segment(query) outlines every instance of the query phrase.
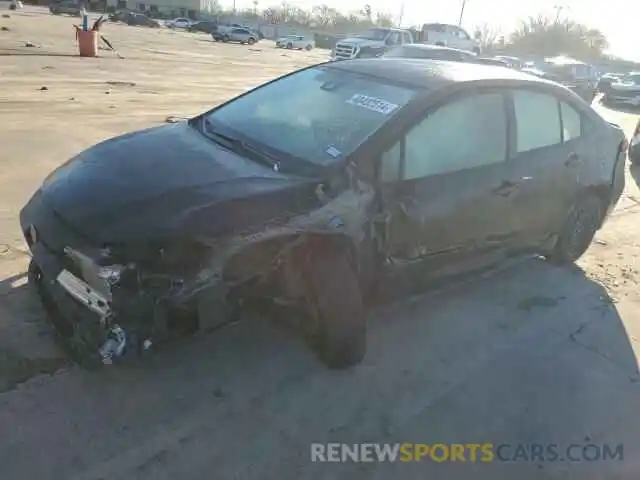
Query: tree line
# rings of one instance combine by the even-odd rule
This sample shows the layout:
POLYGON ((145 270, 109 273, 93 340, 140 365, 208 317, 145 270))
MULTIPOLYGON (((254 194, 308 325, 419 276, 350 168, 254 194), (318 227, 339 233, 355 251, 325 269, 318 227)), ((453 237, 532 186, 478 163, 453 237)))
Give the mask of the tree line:
MULTIPOLYGON (((482 51, 488 54, 497 53, 519 56, 548 56, 565 55, 586 61, 613 60, 606 53, 609 46, 606 36, 599 30, 566 18, 537 15, 523 19, 512 32, 504 33, 487 23, 474 26, 467 32, 479 40, 482 51)), ((210 16, 219 17, 239 17, 247 20, 272 24, 288 24, 315 31, 340 34, 355 33, 374 26, 391 27, 399 20, 387 12, 374 12, 370 4, 365 4, 359 11, 343 12, 326 4, 319 4, 307 10, 284 1, 279 5, 262 8, 258 0, 253 0, 253 8, 234 11, 225 10, 220 5, 219 0, 207 0, 205 9, 210 16)), ((421 30, 422 25, 413 25, 412 29, 421 30)))
POLYGON ((345 32, 354 32, 375 26, 390 27, 394 25, 394 19, 392 15, 386 12, 374 12, 370 4, 365 4, 361 10, 345 13, 341 12, 337 9, 326 4, 317 5, 308 10, 291 4, 285 1, 278 5, 259 9, 259 0, 253 0, 253 7, 234 11, 224 10, 218 0, 208 0, 205 4, 205 12, 213 17, 235 16, 240 17, 249 21, 253 20, 270 24, 289 24, 326 31, 345 32))

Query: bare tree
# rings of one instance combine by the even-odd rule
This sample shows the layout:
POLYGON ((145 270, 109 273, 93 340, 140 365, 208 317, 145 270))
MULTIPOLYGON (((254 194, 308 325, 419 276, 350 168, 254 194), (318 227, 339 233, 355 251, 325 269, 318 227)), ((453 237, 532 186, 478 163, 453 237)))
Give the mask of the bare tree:
POLYGON ((335 23, 337 11, 325 4, 321 4, 323 5, 314 6, 312 12, 313 10, 314 19, 318 26, 325 28, 335 23))
POLYGON ((203 12, 207 15, 214 16, 220 14, 223 10, 218 0, 204 0, 203 5, 203 12))
POLYGON ((393 17, 390 13, 386 12, 378 12, 377 11, 376 16, 375 24, 382 27, 392 27, 393 25, 393 17))
POLYGON ((365 4, 361 12, 362 15, 370 22, 372 22, 372 9, 370 4, 365 4))
POLYGON ((497 45, 500 34, 499 30, 485 22, 478 25, 473 29, 474 33, 474 38, 479 42, 481 51, 491 51, 495 49, 497 45))
POLYGON ((506 47, 516 53, 534 54, 548 56, 563 54, 586 60, 601 58, 608 45, 605 35, 597 29, 590 28, 568 19, 561 19, 557 21, 553 18, 540 15, 536 17, 530 17, 521 23, 518 29, 513 32, 506 47))

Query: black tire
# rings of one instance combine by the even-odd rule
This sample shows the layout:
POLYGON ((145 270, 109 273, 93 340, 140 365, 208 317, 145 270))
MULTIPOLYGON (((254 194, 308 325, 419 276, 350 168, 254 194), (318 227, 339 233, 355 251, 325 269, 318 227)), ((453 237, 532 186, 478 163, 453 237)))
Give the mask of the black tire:
POLYGON ((293 47, 292 43, 288 43, 286 46, 287 49, 292 49, 293 47))
POLYGON ((305 48, 306 51, 308 51, 312 50, 313 47, 310 45, 306 45, 305 48))
POLYGON ((364 305, 357 276, 346 254, 338 250, 332 250, 321 254, 315 254, 305 262, 305 274, 307 299, 311 312, 313 327, 309 337, 310 342, 320 360, 328 367, 334 369, 346 368, 360 363, 364 357, 366 349, 366 321, 364 305))
POLYGON ((578 260, 586 251, 589 247, 595 235, 601 224, 604 213, 602 200, 593 194, 585 194, 569 214, 554 246, 552 251, 546 256, 548 261, 554 264, 561 265, 571 264, 578 260))
POLYGON ((229 38, 227 35, 225 35, 222 37, 222 41, 225 43, 229 42, 230 39, 229 38))
POLYGON ((249 38, 247 43, 250 45, 256 44, 255 43, 255 39, 251 38, 249 38))

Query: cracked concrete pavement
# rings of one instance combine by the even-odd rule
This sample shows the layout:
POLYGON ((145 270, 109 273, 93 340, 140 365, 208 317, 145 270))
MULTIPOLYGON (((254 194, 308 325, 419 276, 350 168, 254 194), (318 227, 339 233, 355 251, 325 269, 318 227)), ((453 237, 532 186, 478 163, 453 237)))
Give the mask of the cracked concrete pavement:
MULTIPOLYGON (((50 17, 30 7, 0 22, 12 29, 0 36, 0 66, 0 109, 5 120, 0 136, 0 379, 4 368, 20 369, 0 390, 0 462, 3 478, 12 479, 281 479, 473 478, 636 479, 640 470, 640 421, 635 413, 640 398, 638 364, 639 314, 640 196, 633 170, 628 173, 626 192, 613 215, 576 269, 555 268, 537 260, 518 264, 453 287, 410 298, 371 311, 368 353, 363 365, 347 372, 330 372, 316 362, 297 338, 255 317, 208 336, 175 345, 136 365, 91 374, 69 365, 54 344, 41 310, 25 289, 25 255, 15 219, 20 206, 50 169, 87 145, 120 132, 163 122, 167 115, 189 115, 279 73, 322 58, 320 53, 292 52, 285 55, 260 44, 260 52, 206 43, 205 37, 108 25, 106 32, 126 59, 101 58, 90 64, 73 57, 53 56, 72 53, 71 19, 50 17), (606 462, 422 463, 311 463, 310 443, 333 442, 504 443, 530 442, 567 444, 577 442, 624 444, 624 460, 606 462), (38 55, 26 53, 21 41, 36 42, 38 55), (137 86, 105 85, 106 81, 131 81, 137 86)), ((636 117, 602 109, 603 115, 631 130, 636 117)))

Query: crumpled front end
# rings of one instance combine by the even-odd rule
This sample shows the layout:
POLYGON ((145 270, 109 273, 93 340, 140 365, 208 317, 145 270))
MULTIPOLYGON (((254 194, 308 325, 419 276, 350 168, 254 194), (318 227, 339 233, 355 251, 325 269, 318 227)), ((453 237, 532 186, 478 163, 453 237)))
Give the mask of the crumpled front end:
POLYGON ((78 354, 109 365, 117 358, 140 354, 175 335, 213 329, 234 319, 233 312, 247 291, 260 293, 272 299, 294 304, 300 300, 299 269, 293 274, 294 252, 313 238, 325 241, 341 241, 353 248, 354 264, 362 247, 370 237, 368 228, 375 191, 370 185, 352 179, 352 187, 333 195, 325 193, 321 184, 315 192, 322 205, 313 211, 255 227, 243 232, 218 238, 193 238, 134 245, 96 245, 84 238, 46 206, 37 194, 21 213, 22 228, 33 255, 33 278, 58 322, 56 326, 78 354))

